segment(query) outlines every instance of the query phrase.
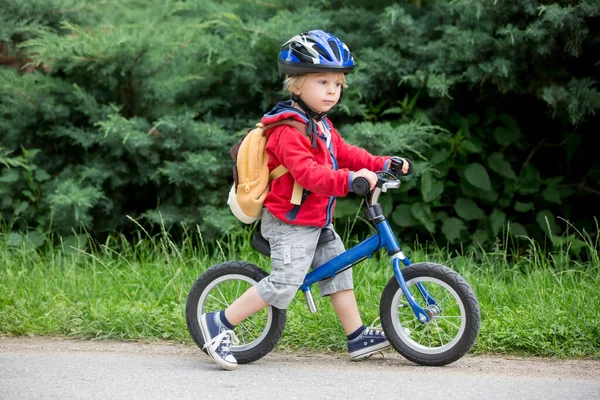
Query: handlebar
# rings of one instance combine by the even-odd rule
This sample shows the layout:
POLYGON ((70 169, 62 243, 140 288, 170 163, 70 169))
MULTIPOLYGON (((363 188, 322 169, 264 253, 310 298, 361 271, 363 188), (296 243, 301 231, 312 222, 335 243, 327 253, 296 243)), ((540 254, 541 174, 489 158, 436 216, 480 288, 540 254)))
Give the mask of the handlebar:
MULTIPOLYGON (((401 181, 394 175, 388 172, 377 173, 378 180, 376 185, 372 192, 371 201, 366 203, 371 205, 377 204, 380 193, 385 192, 389 189, 398 188, 400 187, 401 181)), ((352 182, 353 192, 361 196, 367 196, 371 191, 369 181, 363 177, 357 177, 352 182)))
POLYGON ((367 196, 370 191, 370 186, 369 182, 366 178, 362 177, 356 177, 352 182, 352 186, 354 193, 355 193, 360 196, 367 196))

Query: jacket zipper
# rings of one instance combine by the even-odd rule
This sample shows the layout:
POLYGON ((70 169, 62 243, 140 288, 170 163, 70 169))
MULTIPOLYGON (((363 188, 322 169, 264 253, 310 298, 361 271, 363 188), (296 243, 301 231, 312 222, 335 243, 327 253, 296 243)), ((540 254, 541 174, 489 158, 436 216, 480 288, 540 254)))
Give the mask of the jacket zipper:
MULTIPOLYGON (((333 205, 335 201, 335 196, 330 196, 326 212, 326 219, 324 227, 329 225, 332 220, 332 211, 333 205)), ((327 142, 325 138, 321 137, 325 144, 329 153, 332 163, 332 168, 337 171, 339 167, 336 159, 333 153, 332 145, 332 141, 330 138, 329 147, 327 146, 327 142)))

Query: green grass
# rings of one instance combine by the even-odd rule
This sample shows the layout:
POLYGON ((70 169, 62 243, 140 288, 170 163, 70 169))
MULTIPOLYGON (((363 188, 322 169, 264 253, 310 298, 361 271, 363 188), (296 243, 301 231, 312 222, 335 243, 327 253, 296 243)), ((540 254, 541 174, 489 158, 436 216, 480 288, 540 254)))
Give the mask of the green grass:
MULTIPOLYGON (((243 259, 269 269, 270 261, 250 248, 248 232, 227 237, 211 251, 205 246, 200 232, 188 232, 181 245, 175 245, 165 233, 152 239, 141 232, 137 241, 128 241, 116 234, 100 245, 86 240, 86 244, 74 242, 54 248, 35 249, 24 243, 12 245, 8 234, 0 235, 0 335, 45 335, 126 340, 170 340, 192 344, 185 323, 185 301, 191 285, 205 268, 229 259, 243 259)), ((498 353, 563 357, 590 357, 600 359, 600 271, 597 246, 589 240, 586 262, 569 259, 566 250, 555 253, 544 252, 533 241, 521 241, 526 247, 521 256, 510 256, 502 244, 494 251, 459 256, 440 250, 428 253, 418 247, 406 251, 413 262, 430 261, 445 264, 455 269, 471 283, 479 299, 482 316, 481 332, 472 353, 498 353)), ((319 298, 316 286, 313 291, 319 313, 310 315, 302 295, 298 294, 288 310, 288 323, 278 348, 310 348, 322 351, 345 351, 345 336, 328 300, 319 298)), ((383 251, 380 256, 366 261, 354 268, 356 293, 364 323, 369 325, 378 315, 379 300, 383 288, 393 274, 383 251)))

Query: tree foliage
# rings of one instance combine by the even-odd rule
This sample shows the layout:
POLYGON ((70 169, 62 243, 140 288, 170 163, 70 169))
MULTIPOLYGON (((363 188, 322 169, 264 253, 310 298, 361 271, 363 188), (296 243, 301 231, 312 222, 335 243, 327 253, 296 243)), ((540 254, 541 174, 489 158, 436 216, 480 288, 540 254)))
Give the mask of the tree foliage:
MULTIPOLYGON (((340 108, 330 117, 348 141, 378 154, 402 154, 415 160, 417 172, 403 183, 401 192, 384 200, 386 209, 400 236, 417 234, 440 243, 489 245, 505 231, 558 241, 567 220, 580 229, 595 232, 595 210, 586 206, 600 194, 600 164, 595 158, 580 156, 598 145, 594 119, 600 107, 598 71, 600 48, 600 1, 452 1, 384 2, 288 0, 225 2, 211 0, 169 1, 0 0, 0 214, 14 231, 65 234, 83 228, 97 236, 107 231, 134 229, 128 216, 144 224, 159 223, 177 230, 180 224, 198 224, 208 239, 238 226, 224 203, 231 180, 230 146, 282 97, 275 59, 280 44, 302 30, 318 28, 333 32, 351 47, 357 66, 340 108)), ((357 199, 340 199, 336 223, 343 224, 356 213, 357 199)))

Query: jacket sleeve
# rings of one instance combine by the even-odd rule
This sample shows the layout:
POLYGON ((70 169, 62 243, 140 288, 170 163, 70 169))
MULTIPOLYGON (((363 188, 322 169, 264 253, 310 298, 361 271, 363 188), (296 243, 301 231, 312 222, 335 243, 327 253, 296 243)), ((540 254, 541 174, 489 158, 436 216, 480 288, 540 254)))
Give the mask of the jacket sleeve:
POLYGON ((339 197, 347 195, 350 191, 350 171, 346 169, 333 170, 330 166, 320 164, 316 161, 311 148, 311 143, 307 136, 290 126, 283 126, 275 129, 271 135, 276 144, 274 147, 278 160, 286 167, 293 177, 302 187, 314 193, 316 193, 339 197))
POLYGON ((337 150, 337 159, 340 167, 347 168, 352 171, 356 171, 365 168, 371 171, 376 172, 388 169, 390 161, 390 156, 374 156, 364 149, 346 143, 337 132, 335 129, 332 129, 332 139, 337 150))

